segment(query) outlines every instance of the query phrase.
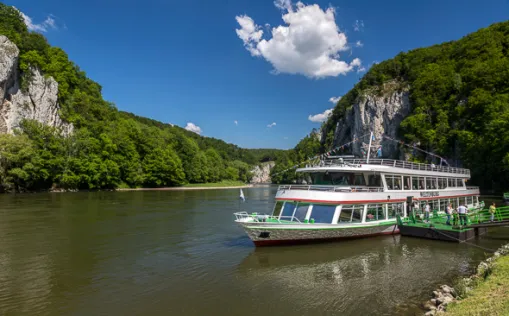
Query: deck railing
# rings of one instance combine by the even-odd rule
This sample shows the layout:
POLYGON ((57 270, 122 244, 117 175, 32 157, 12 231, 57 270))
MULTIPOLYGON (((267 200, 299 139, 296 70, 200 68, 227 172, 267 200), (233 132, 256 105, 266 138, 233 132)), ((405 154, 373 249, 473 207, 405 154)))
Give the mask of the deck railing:
MULTIPOLYGON (((415 170, 420 170, 441 172, 448 173, 470 175, 470 169, 459 168, 444 166, 440 166, 429 164, 410 162, 401 160, 383 159, 370 159, 368 164, 367 159, 343 159, 343 163, 358 165, 380 165, 415 170)), ((330 166, 341 165, 340 159, 336 160, 332 160, 321 162, 320 165, 325 166, 330 166)))
MULTIPOLYGON (((354 187, 334 186, 312 185, 280 185, 277 190, 300 190, 313 191, 336 192, 384 192, 383 187, 354 187)), ((467 186, 465 190, 477 190, 480 188, 476 186, 467 186)), ((455 187, 453 188, 439 189, 442 190, 461 190, 465 188, 462 188, 455 187)), ((422 191, 437 190, 435 189, 429 189, 425 190, 424 189, 420 190, 410 190, 413 191, 422 191)), ((399 191, 397 190, 389 190, 386 192, 395 191, 399 191)), ((409 191, 408 189, 404 191, 409 191)))
POLYGON ((277 190, 305 190, 333 192, 384 192, 383 187, 354 187, 332 186, 308 185, 281 185, 277 190))

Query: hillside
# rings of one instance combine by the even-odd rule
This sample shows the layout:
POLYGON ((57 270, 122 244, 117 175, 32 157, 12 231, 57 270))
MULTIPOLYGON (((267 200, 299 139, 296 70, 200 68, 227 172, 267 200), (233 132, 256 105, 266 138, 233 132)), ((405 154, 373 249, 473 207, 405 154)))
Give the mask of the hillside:
MULTIPOLYGON (((481 29, 458 40, 398 54, 395 58, 374 65, 355 86, 337 104, 332 114, 322 127, 322 141, 319 149, 323 152, 352 140, 355 134, 359 136, 374 130, 376 135, 386 134, 423 149, 441 155, 452 165, 461 166, 472 169, 472 183, 479 185, 484 189, 504 190, 509 186, 509 22, 503 22, 481 29)), ((408 158, 419 161, 431 161, 432 157, 424 155, 388 141, 382 141, 383 156, 393 158, 408 158)), ((294 149, 295 155, 310 148, 316 148, 317 143, 305 139, 294 149)), ((274 170, 283 170, 299 159, 291 161, 280 161, 274 170)), ((354 146, 344 153, 362 154, 360 146, 354 146)), ((289 172, 284 177, 291 180, 296 176, 289 172)))
POLYGON ((214 138, 203 137, 179 127, 120 111, 111 103, 102 98, 100 85, 89 79, 81 69, 71 61, 62 49, 49 45, 45 37, 38 33, 29 32, 19 12, 15 8, 0 4, 0 191, 31 191, 55 188, 78 189, 91 189, 150 186, 176 186, 188 183, 218 182, 224 180, 250 181, 252 167, 262 161, 273 160, 280 150, 244 149, 214 138))

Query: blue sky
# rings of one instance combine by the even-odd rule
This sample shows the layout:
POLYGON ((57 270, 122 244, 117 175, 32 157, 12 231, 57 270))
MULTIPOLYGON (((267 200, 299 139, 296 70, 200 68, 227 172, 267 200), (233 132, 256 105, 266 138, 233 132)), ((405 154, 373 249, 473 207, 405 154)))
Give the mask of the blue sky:
POLYGON ((6 4, 13 5, 31 19, 31 27, 43 32, 52 45, 62 47, 89 77, 102 85, 104 98, 116 104, 119 109, 185 127, 189 122, 199 127, 202 135, 219 138, 246 148, 291 148, 314 127, 319 128, 320 124, 309 119, 309 115, 323 114, 313 117, 315 121, 322 119, 332 107, 331 98, 341 96, 350 90, 372 63, 393 57, 399 52, 457 39, 478 29, 509 18, 509 0, 418 1, 398 0, 391 1, 349 0, 313 1, 300 4, 286 0, 230 0, 226 1, 118 0, 5 0, 6 4))

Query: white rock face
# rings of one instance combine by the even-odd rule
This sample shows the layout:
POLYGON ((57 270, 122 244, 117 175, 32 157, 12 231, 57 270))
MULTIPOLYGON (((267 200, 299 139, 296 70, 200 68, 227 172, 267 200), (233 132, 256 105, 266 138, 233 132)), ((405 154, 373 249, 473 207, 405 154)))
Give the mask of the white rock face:
POLYGON ((31 69, 30 80, 27 91, 23 91, 20 87, 20 75, 18 71, 18 63, 19 51, 17 47, 4 36, 0 36, 0 133, 13 133, 23 119, 30 119, 59 129, 63 135, 67 135, 71 134, 73 130, 73 126, 63 121, 58 112, 60 108, 58 101, 58 83, 51 77, 45 78, 37 68, 31 69))
POLYGON ((272 169, 275 165, 275 162, 265 162, 260 165, 255 167, 251 172, 253 173, 253 177, 251 181, 251 183, 271 183, 271 180, 270 173, 272 169))
MULTIPOLYGON (((352 108, 347 111, 345 117, 339 121, 337 123, 334 135, 334 146, 340 146, 351 141, 355 138, 367 134, 372 130, 377 138, 377 144, 382 145, 383 158, 399 158, 398 145, 394 142, 379 137, 383 134, 397 140, 397 130, 402 120, 409 114, 411 109, 410 105, 408 88, 400 89, 395 89, 396 83, 391 83, 381 95, 368 92, 360 96, 352 108)), ((361 156, 362 142, 356 142, 352 144, 353 155, 361 156)), ((365 137, 365 142, 369 142, 369 137, 365 137)))

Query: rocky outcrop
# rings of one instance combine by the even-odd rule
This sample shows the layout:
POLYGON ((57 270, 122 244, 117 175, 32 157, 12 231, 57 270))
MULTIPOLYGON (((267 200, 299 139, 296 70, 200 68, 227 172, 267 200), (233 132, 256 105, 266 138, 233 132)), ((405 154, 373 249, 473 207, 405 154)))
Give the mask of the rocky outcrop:
POLYGON ((261 164, 257 166, 251 171, 253 175, 252 180, 251 178, 251 183, 271 183, 271 180, 270 173, 275 164, 276 163, 271 161, 269 162, 261 163, 261 164))
POLYGON ((21 89, 21 75, 18 70, 19 51, 15 44, 10 41, 4 36, 0 36, 0 133, 13 133, 23 119, 30 119, 59 129, 63 135, 69 135, 73 130, 73 126, 63 121, 59 114, 60 107, 58 101, 58 83, 51 77, 46 77, 36 68, 31 68, 29 73, 24 77, 29 81, 26 85, 26 89, 21 89))
MULTIPOLYGON (((347 110, 344 117, 336 123, 333 146, 340 146, 351 141, 355 138, 368 134, 373 131, 377 141, 377 145, 382 145, 383 152, 383 156, 389 158, 400 158, 401 153, 399 153, 397 143, 379 137, 383 134, 395 139, 397 138, 397 130, 401 122, 410 112, 411 108, 409 98, 409 88, 398 82, 393 81, 385 84, 380 91, 371 90, 365 92, 359 96, 351 108, 347 110)), ((358 156, 362 156, 362 142, 356 142, 352 144, 352 153, 358 156)), ((365 138, 365 142, 369 141, 369 138, 365 138)))
POLYGON ((477 286, 487 278, 495 266, 496 264, 496 260, 500 257, 509 255, 509 244, 506 244, 495 251, 492 256, 479 263, 474 274, 468 277, 460 279, 457 283, 454 288, 447 285, 443 285, 438 289, 433 292, 433 298, 423 304, 423 307, 425 311, 425 316, 438 315, 446 315, 447 306, 453 302, 459 301, 463 298, 477 286))

